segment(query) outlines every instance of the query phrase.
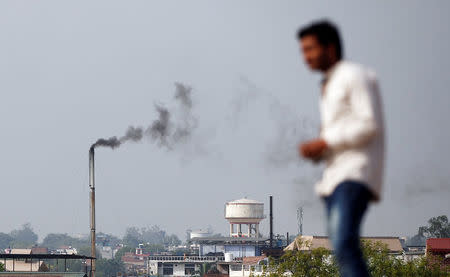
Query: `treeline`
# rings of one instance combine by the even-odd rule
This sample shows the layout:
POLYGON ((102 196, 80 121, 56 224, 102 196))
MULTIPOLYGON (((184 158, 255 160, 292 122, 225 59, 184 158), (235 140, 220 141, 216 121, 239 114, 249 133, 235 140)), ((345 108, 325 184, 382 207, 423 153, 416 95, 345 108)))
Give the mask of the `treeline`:
POLYGON ((14 230, 9 233, 0 232, 0 249, 4 249, 9 247, 20 248, 27 248, 37 244, 38 239, 38 235, 34 232, 30 224, 26 223, 19 229, 14 230))
MULTIPOLYGON (((51 233, 45 236, 42 243, 38 243, 38 236, 34 231, 30 224, 26 223, 19 228, 7 233, 0 232, 0 249, 15 248, 31 248, 36 246, 45 247, 52 249, 57 249, 63 246, 70 246, 77 249, 82 254, 87 254, 91 252, 85 250, 90 247, 89 236, 81 238, 71 236, 67 234, 57 233, 51 233)), ((133 227, 128 227, 123 239, 113 235, 100 232, 96 234, 96 241, 98 246, 109 246, 114 247, 118 245, 122 245, 131 248, 137 248, 139 244, 143 244, 147 247, 151 246, 153 250, 160 250, 169 246, 180 245, 181 241, 176 235, 168 233, 155 224, 154 226, 141 228, 133 227)))
MULTIPOLYGON (((450 266, 442 264, 442 260, 438 257, 426 256, 409 261, 407 261, 394 255, 390 254, 389 250, 386 245, 379 242, 362 241, 362 248, 364 257, 368 267, 369 275, 374 277, 397 276, 419 277, 424 276, 434 276, 438 277, 445 276, 449 276, 450 266)), ((310 251, 288 251, 279 259, 270 259, 268 264, 263 265, 263 272, 260 276, 267 277, 276 277, 289 275, 295 277, 306 277, 310 276, 325 277, 331 277, 338 276, 339 268, 336 260, 331 251, 324 248, 317 248, 310 251)), ((299 244, 306 243, 299 241, 299 244)))
POLYGON ((450 224, 447 215, 442 215, 440 216, 434 217, 428 220, 428 225, 419 227, 417 233, 409 239, 406 243, 409 246, 424 246, 426 243, 426 239, 431 238, 450 238, 450 224))

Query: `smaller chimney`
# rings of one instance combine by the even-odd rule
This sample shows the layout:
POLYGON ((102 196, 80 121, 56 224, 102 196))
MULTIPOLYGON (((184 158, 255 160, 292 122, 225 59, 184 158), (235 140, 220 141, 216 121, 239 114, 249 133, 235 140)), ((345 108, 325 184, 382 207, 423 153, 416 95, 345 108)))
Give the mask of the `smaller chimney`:
POLYGON ((273 247, 273 196, 270 196, 270 247, 273 247))
POLYGON ((91 260, 91 277, 95 277, 95 270, 96 246, 95 248, 96 243, 95 238, 96 240, 95 219, 95 164, 94 157, 95 153, 94 146, 91 146, 89 153, 89 176, 90 198, 90 223, 91 245, 91 255, 94 259, 91 260))

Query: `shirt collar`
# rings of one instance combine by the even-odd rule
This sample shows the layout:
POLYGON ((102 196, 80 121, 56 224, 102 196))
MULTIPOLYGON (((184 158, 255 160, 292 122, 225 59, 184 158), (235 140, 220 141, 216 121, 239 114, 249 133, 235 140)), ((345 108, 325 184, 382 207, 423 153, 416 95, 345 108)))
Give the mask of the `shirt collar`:
POLYGON ((339 66, 342 62, 342 60, 341 60, 337 62, 330 68, 324 73, 322 81, 321 80, 321 84, 323 87, 326 83, 332 76, 336 71, 339 66))

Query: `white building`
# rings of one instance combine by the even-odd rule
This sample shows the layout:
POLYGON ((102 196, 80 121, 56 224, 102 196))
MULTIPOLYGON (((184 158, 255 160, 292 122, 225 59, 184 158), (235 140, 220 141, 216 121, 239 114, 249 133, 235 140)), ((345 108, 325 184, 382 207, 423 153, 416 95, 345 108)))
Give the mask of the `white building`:
POLYGON ((264 267, 264 265, 268 265, 268 258, 264 256, 261 256, 257 257, 249 257, 243 258, 242 263, 238 263, 230 264, 229 269, 229 276, 232 277, 241 277, 254 276, 258 276, 262 275, 264 267))
POLYGON ((215 263, 218 261, 225 259, 222 257, 209 257, 187 256, 149 256, 147 265, 148 263, 147 273, 152 276, 159 276, 170 277, 175 276, 179 277, 190 276, 201 276, 199 275, 201 268, 201 266, 206 263, 215 263))

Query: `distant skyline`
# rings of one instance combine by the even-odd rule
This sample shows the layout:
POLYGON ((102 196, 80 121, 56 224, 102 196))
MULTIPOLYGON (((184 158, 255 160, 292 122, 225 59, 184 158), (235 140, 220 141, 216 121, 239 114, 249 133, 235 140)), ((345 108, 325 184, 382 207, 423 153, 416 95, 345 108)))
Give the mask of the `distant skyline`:
MULTIPOLYGON (((189 2, 161 1, 0 1, 0 123, 2 127, 0 154, 3 218, 0 224, 0 232, 9 232, 29 221, 41 240, 49 233, 89 233, 88 170, 88 149, 97 139, 123 135, 129 126, 148 126, 159 117, 154 105, 162 105, 172 112, 175 120, 184 120, 173 97, 176 81, 192 87, 192 114, 197 125, 189 138, 169 150, 148 139, 136 143, 130 142, 115 150, 99 148, 96 153, 97 231, 122 236, 127 226, 157 226, 184 239, 186 229, 205 229, 210 226, 218 233, 227 234, 228 226, 223 214, 225 202, 245 197, 264 202, 267 216, 269 194, 274 196, 275 233, 295 232, 297 228, 296 208, 304 206, 304 234, 325 235, 323 205, 313 191, 313 183, 320 177, 321 169, 299 159, 295 147, 299 141, 317 135, 319 121, 318 102, 320 76, 312 73, 304 66, 295 37, 298 28, 316 19, 327 18, 339 25, 343 37, 345 58, 373 67, 380 81, 387 126, 387 153, 385 183, 381 202, 371 207, 363 229, 363 235, 413 235, 429 218, 450 213, 449 119, 450 17, 450 1, 380 1, 363 4, 356 0, 327 3, 323 1, 225 1, 215 2, 194 0, 189 2)), ((268 234, 268 218, 261 222, 262 233, 268 234)))

